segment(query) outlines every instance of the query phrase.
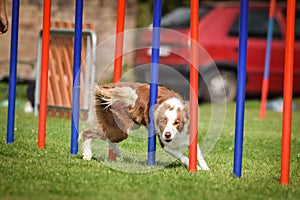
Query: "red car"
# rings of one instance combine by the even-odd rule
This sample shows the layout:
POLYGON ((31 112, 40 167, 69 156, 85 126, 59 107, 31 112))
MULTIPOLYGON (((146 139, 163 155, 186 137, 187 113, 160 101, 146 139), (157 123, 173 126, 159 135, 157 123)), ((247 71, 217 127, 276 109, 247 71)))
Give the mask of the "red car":
MULTIPOLYGON (((200 4, 199 13, 200 18, 199 25, 199 42, 201 46, 199 57, 199 97, 207 101, 220 102, 225 100, 227 102, 235 100, 237 83, 236 84, 237 77, 239 22, 239 3, 229 2, 231 3, 200 4), (209 56, 205 55, 206 50, 209 56)), ((161 34, 160 65, 159 82, 182 94, 183 96, 188 97, 189 95, 188 83, 189 79, 189 45, 190 47, 189 33, 190 11, 188 7, 181 7, 162 17, 161 26, 162 24, 161 34), (184 76, 178 76, 177 72, 184 76)), ((246 79, 246 95, 260 94, 264 70, 267 32, 268 28, 269 3, 249 3, 248 24, 248 39, 246 79)), ((285 49, 286 17, 286 7, 282 4, 278 4, 276 8, 273 30, 273 39, 271 49, 271 54, 269 78, 269 94, 283 95, 283 81, 285 49)), ((151 55, 151 45, 152 33, 151 28, 141 31, 138 41, 139 48, 136 54, 136 72, 138 81, 149 82, 150 75, 151 55)), ((297 5, 296 14, 294 72, 294 93, 299 95, 300 91, 300 7, 297 5)))

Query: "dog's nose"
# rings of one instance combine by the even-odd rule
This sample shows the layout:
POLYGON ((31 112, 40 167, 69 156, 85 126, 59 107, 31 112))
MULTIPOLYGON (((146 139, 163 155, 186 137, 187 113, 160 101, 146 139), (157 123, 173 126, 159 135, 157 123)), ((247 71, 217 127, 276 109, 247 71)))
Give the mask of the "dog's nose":
POLYGON ((165 134, 165 138, 168 139, 172 138, 171 137, 171 132, 166 132, 165 134))

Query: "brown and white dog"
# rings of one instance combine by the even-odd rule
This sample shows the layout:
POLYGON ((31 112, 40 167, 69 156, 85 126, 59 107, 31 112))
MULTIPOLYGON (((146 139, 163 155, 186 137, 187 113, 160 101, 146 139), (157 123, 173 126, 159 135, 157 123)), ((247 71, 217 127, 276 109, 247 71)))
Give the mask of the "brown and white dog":
MULTIPOLYGON (((99 85, 95 87, 95 110, 98 123, 98 127, 94 129, 83 130, 80 137, 83 141, 82 146, 83 159, 88 160, 92 159, 92 152, 91 139, 101 139, 107 141, 110 145, 110 147, 117 156, 121 156, 121 151, 116 143, 120 142, 126 139, 131 130, 136 128, 141 125, 148 126, 149 112, 149 96, 150 84, 127 82, 116 83, 118 84, 99 85)), ((163 86, 158 86, 158 94, 157 103, 154 107, 154 115, 155 131, 158 136, 161 145, 164 150, 179 160, 188 168, 189 160, 181 151, 184 147, 189 147, 189 122, 188 105, 179 94, 163 86)), ((197 170, 209 170, 200 150, 199 145, 197 145, 197 159, 198 161, 197 170)))

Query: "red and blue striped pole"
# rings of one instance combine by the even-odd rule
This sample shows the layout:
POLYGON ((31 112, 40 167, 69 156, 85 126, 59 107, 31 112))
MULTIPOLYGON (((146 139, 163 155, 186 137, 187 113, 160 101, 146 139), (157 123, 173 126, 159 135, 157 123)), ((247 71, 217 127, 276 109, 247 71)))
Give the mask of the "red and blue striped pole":
POLYGON ((153 110, 157 100, 158 87, 159 65, 159 61, 160 39, 160 33, 161 17, 161 13, 162 1, 160 0, 154 0, 153 22, 152 43, 152 63, 151 67, 150 88, 149 109, 149 115, 148 136, 148 165, 155 165, 156 138, 154 124, 154 114, 153 110))
POLYGON ((199 36, 198 32, 199 26, 198 28, 199 20, 199 0, 191 0, 190 5, 191 12, 190 23, 191 44, 190 49, 191 60, 190 67, 190 138, 189 161, 189 172, 197 172, 197 154, 198 132, 198 61, 199 51, 198 46, 199 36))
POLYGON ((264 72, 263 80, 262 85, 261 103, 260 106, 260 118, 263 119, 265 118, 266 107, 267 99, 269 84, 269 69, 270 65, 271 49, 272 38, 273 28, 274 19, 276 3, 276 0, 271 0, 270 3, 269 17, 268 28, 267 38, 266 49, 265 59, 264 72))
POLYGON ((284 100, 283 109, 282 132, 282 147, 281 166, 281 170, 280 183, 286 186, 289 182, 290 164, 290 149, 291 133, 292 111, 292 107, 293 85, 293 76, 294 54, 294 45, 295 23, 295 13, 296 5, 295 0, 287 0, 287 12, 286 25, 287 23, 286 32, 286 43, 285 60, 284 83, 284 100))
MULTIPOLYGON (((114 70, 114 75, 113 82, 116 83, 120 81, 122 73, 122 61, 123 45, 124 33, 123 35, 124 29, 125 9, 126 4, 126 0, 119 0, 118 3, 117 19, 116 28, 116 36, 115 51, 114 70)), ((112 161, 114 161, 116 160, 116 156, 110 148, 109 147, 108 159, 112 161)))
POLYGON ((75 19, 75 24, 74 45, 74 57, 73 76, 72 109, 71 140, 71 154, 77 154, 78 152, 78 135, 80 107, 80 71, 81 59, 82 37, 82 26, 83 4, 83 0, 76 0, 75 19))
POLYGON ((18 44, 18 37, 19 15, 19 0, 13 0, 12 5, 12 24, 11 41, 10 62, 10 68, 9 89, 8 109, 7 130, 7 138, 6 140, 7 144, 13 143, 14 141, 14 132, 15 110, 15 106, 16 86, 17 66, 18 44))
POLYGON ((50 31, 50 27, 51 5, 51 0, 44 0, 43 21, 42 43, 42 53, 41 70, 40 83, 41 81, 40 92, 40 101, 39 114, 38 135, 38 148, 41 149, 45 146, 46 128, 47 103, 48 80, 48 73, 49 53, 50 31))
POLYGON ((243 144, 244 122, 244 117, 245 97, 246 75, 246 67, 247 47, 247 43, 248 21, 248 8, 249 4, 248 0, 241 0, 240 9, 240 26, 239 43, 238 66, 237 92, 236 105, 236 119, 235 132, 234 155, 234 165, 233 172, 236 177, 240 178, 242 171, 242 160, 243 144))

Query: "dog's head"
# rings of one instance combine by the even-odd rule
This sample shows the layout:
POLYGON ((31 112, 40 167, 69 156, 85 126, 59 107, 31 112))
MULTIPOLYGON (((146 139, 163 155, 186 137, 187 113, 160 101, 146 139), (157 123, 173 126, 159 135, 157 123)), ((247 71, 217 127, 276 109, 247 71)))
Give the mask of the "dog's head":
POLYGON ((179 99, 174 97, 169 99, 165 101, 161 104, 156 107, 154 114, 155 126, 156 132, 162 141, 164 141, 168 143, 173 141, 172 140, 177 136, 175 135, 180 134, 187 131, 188 123, 188 106, 183 101, 179 99))

